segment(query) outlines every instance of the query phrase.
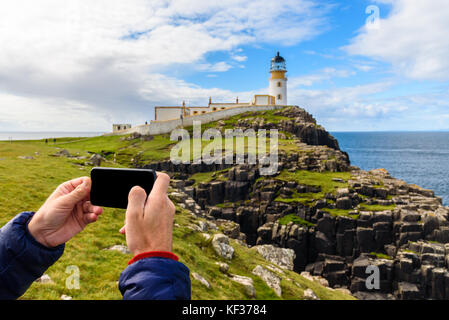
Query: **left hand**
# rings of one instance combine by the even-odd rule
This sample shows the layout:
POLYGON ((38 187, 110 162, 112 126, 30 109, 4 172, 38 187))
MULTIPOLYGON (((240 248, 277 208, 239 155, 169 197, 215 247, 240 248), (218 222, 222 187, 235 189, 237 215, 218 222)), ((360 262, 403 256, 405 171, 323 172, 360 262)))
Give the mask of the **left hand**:
POLYGON ((90 177, 81 177, 61 184, 46 201, 43 205, 34 215, 28 225, 28 229, 31 235, 40 243, 47 247, 55 247, 66 242, 85 228, 90 223, 95 222, 103 211, 102 207, 94 206, 89 201, 90 197, 91 181, 90 177))

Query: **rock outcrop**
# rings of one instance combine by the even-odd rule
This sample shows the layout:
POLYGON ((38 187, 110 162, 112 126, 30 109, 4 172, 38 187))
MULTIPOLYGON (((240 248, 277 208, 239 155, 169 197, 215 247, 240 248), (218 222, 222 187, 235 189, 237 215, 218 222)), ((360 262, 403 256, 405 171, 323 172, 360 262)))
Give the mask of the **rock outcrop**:
MULTIPOLYGON (((218 255, 232 260, 233 250, 228 241, 228 236, 255 248, 265 259, 281 267, 298 272, 307 272, 318 279, 324 279, 331 288, 350 289, 357 297, 365 299, 449 299, 449 208, 442 205, 442 199, 435 196, 433 192, 391 177, 384 168, 367 172, 351 166, 347 154, 339 150, 338 142, 316 123, 312 116, 299 108, 286 108, 275 112, 278 116, 291 118, 279 120, 277 124, 257 117, 238 120, 238 128, 270 129, 275 128, 294 135, 297 152, 279 150, 279 170, 272 176, 260 176, 260 164, 250 165, 204 164, 185 164, 175 165, 168 161, 148 164, 144 167, 168 172, 178 179, 172 182, 180 192, 171 195, 172 199, 196 215, 200 215, 220 227, 225 234, 215 235, 212 244, 218 255), (224 179, 214 179, 197 184, 189 178, 197 172, 224 172, 224 179), (296 179, 284 179, 289 174, 294 175, 299 172, 313 172, 317 180, 306 183, 301 180, 301 175, 296 179), (378 270, 378 283, 373 288, 366 282, 371 280, 372 270, 378 270), (331 173, 346 173, 341 175, 331 173)), ((260 267, 255 272, 263 278, 271 271, 260 267)))

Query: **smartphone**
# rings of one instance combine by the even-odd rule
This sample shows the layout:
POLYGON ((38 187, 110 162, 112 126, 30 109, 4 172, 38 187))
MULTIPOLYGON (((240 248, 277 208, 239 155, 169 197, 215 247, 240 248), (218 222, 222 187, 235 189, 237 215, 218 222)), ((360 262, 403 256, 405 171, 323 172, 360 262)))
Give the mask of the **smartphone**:
POLYGON ((93 205, 105 207, 119 208, 126 209, 128 204, 128 196, 131 189, 135 186, 141 186, 146 192, 148 196, 151 191, 156 179, 156 172, 151 169, 126 169, 116 168, 94 167, 91 171, 91 176, 92 184, 90 196, 90 200, 93 205))

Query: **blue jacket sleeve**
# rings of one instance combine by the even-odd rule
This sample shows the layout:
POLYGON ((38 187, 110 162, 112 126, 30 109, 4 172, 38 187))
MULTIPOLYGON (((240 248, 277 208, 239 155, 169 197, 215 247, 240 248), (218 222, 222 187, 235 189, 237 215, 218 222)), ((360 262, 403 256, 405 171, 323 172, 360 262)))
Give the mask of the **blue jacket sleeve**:
POLYGON ((189 273, 189 269, 183 264, 177 261, 171 259, 158 257, 151 257, 139 260, 128 266, 121 274, 119 284, 119 288, 125 300, 187 300, 191 298, 191 287, 189 273))
POLYGON ((0 229, 0 299, 16 299, 25 293, 29 286, 47 270, 53 263, 57 261, 64 251, 64 244, 58 246, 54 248, 47 248, 35 240, 28 230, 28 223, 34 214, 33 212, 22 212, 0 229))

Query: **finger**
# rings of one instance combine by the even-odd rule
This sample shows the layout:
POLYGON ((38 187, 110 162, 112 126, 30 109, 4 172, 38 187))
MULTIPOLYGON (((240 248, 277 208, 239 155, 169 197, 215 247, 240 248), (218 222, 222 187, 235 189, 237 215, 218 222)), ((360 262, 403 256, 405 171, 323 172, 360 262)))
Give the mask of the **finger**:
POLYGON ((147 197, 145 190, 138 186, 134 186, 131 190, 128 197, 128 204, 126 214, 126 224, 131 223, 135 223, 139 221, 143 216, 143 212, 145 204, 147 197))
POLYGON ((103 208, 101 207, 92 205, 90 201, 85 201, 83 204, 83 212, 86 213, 95 213, 98 215, 102 214, 103 210, 103 208))
POLYGON ((83 216, 83 218, 86 224, 89 224, 94 222, 98 220, 98 215, 94 213, 88 213, 83 216))
POLYGON ((67 181, 59 185, 49 197, 47 201, 58 198, 59 197, 67 194, 74 190, 77 186, 83 182, 86 177, 82 177, 74 179, 67 181))
POLYGON ((71 192, 84 182, 89 179, 90 181, 90 178, 88 177, 79 177, 65 182, 58 186, 57 190, 63 193, 63 194, 67 194, 71 192))
POLYGON ((158 172, 157 174, 157 178, 154 184, 150 194, 153 196, 158 197, 162 197, 166 195, 167 193, 170 180, 170 178, 167 174, 158 172))
POLYGON ((126 234, 126 225, 125 225, 118 231, 122 234, 126 234))
POLYGON ((65 204, 70 205, 74 205, 84 200, 86 196, 90 193, 91 185, 91 179, 89 178, 81 178, 83 179, 82 183, 77 185, 75 189, 69 193, 60 198, 65 204))

